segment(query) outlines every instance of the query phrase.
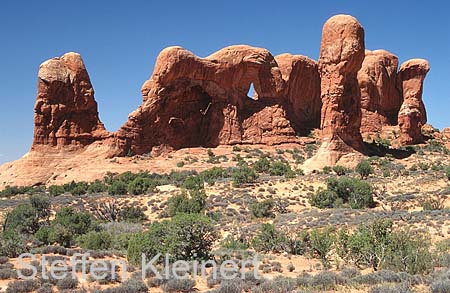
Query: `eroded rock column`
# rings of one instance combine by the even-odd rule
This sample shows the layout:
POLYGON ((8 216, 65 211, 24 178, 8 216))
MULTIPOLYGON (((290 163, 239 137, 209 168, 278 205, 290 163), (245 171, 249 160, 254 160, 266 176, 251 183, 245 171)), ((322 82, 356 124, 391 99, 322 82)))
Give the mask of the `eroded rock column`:
POLYGON ((398 116, 398 122, 400 130, 400 141, 402 145, 410 145, 423 142, 423 136, 421 131, 422 127, 427 121, 427 117, 425 107, 422 100, 423 84, 425 78, 430 68, 428 61, 421 59, 412 59, 403 63, 400 68, 398 75, 398 87, 401 91, 403 96, 403 101, 398 116))

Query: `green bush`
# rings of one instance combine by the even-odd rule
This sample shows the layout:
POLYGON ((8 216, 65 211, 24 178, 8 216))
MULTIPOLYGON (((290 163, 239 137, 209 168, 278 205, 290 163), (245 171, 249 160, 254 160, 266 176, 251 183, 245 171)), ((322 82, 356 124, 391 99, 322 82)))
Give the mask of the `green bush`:
POLYGON ((309 201, 311 205, 322 209, 326 208, 330 208, 337 207, 343 203, 343 202, 334 191, 330 190, 318 190, 314 195, 310 197, 309 201))
POLYGON ((226 249, 235 250, 245 250, 249 248, 247 243, 243 240, 236 237, 231 236, 233 235, 228 235, 220 244, 221 247, 226 249))
POLYGON ((326 267, 329 263, 327 257, 333 246, 334 242, 334 235, 332 232, 331 228, 325 228, 323 229, 317 229, 313 230, 310 234, 310 243, 313 254, 318 256, 326 267))
POLYGON ((82 248, 84 249, 95 250, 106 250, 111 248, 112 244, 112 238, 110 234, 106 232, 103 231, 99 232, 93 231, 91 231, 86 234, 79 236, 76 240, 77 244, 82 248))
POLYGON ((63 186, 59 185, 50 185, 48 189, 50 195, 53 197, 61 195, 65 193, 65 190, 63 186))
POLYGON ((325 208, 338 207, 343 204, 347 204, 354 209, 359 209, 367 207, 374 207, 373 190, 370 184, 365 181, 348 177, 341 177, 339 178, 329 178, 327 182, 327 190, 318 190, 310 199, 310 204, 320 208, 325 208))
POLYGON ((3 191, 0 191, 0 197, 10 197, 21 194, 29 194, 38 191, 37 188, 35 188, 31 186, 20 186, 22 187, 16 186, 11 186, 7 185, 3 191))
POLYGON ((247 166, 242 166, 240 167, 235 169, 232 174, 233 184, 235 187, 239 187, 245 184, 254 183, 258 178, 258 176, 253 169, 252 169, 247 166))
POLYGON ((213 185, 217 179, 226 178, 230 176, 229 172, 225 169, 220 167, 213 167, 213 168, 203 171, 200 173, 200 177, 202 178, 205 183, 206 181, 209 185, 213 185))
POLYGON ((75 183, 75 185, 73 185, 69 191, 71 194, 76 195, 83 195, 87 193, 88 191, 89 184, 85 182, 77 182, 79 183, 75 183))
POLYGON ((447 166, 445 169, 445 174, 448 180, 450 180, 450 166, 447 166))
POLYGON ((194 190, 203 189, 204 187, 204 181, 202 177, 198 175, 193 175, 195 176, 190 176, 186 178, 182 185, 182 187, 187 189, 190 190, 194 190))
POLYGON ((105 192, 108 190, 108 186, 99 180, 97 180, 88 185, 90 186, 88 188, 88 193, 98 193, 105 192))
POLYGON ((88 232, 97 228, 93 222, 90 214, 75 211, 72 207, 66 207, 59 210, 56 214, 55 220, 48 226, 41 227, 37 233, 37 239, 45 243, 57 243, 63 246, 67 247, 73 244, 75 238, 88 232))
POLYGON ((250 210, 252 214, 255 218, 266 218, 273 217, 274 215, 273 210, 274 206, 274 202, 272 199, 269 199, 258 202, 258 201, 255 202, 250 205, 250 210))
POLYGON ((39 228, 39 219, 37 216, 37 212, 30 203, 24 203, 20 204, 11 211, 7 213, 4 223, 4 230, 8 230, 15 231, 19 233, 30 234, 34 234, 39 228))
POLYGON ((427 273, 433 268, 432 256, 430 249, 430 242, 424 235, 418 234, 413 234, 408 231, 395 231, 391 228, 393 224, 391 220, 377 220, 366 225, 361 225, 352 233, 346 232, 340 232, 337 241, 337 253, 346 261, 357 265, 370 267, 375 270, 382 269, 392 270, 398 272, 406 272, 412 274, 420 274, 427 273))
POLYGON ((293 178, 295 174, 288 163, 286 162, 282 162, 278 161, 272 163, 269 170, 269 174, 273 176, 284 176, 287 178, 293 178))
POLYGON ((202 188, 201 190, 191 190, 189 193, 185 192, 175 195, 168 199, 167 206, 167 212, 171 217, 177 214, 182 213, 201 213, 205 209, 206 201, 207 196, 205 192, 202 188))
POLYGON ((142 209, 143 208, 130 206, 126 206, 120 209, 119 217, 120 221, 130 222, 135 223, 141 222, 147 220, 147 217, 142 209))
POLYGON ((108 194, 111 195, 123 195, 127 194, 127 184, 121 181, 116 180, 112 182, 112 183, 108 188, 108 194))
POLYGON ((286 236, 283 232, 276 229, 274 225, 266 223, 263 223, 258 233, 252 240, 252 246, 256 251, 263 252, 282 252, 284 249, 287 240, 286 236))
POLYGON ((346 175, 349 171, 350 170, 345 167, 338 165, 337 165, 333 167, 333 171, 337 174, 335 175, 341 176, 346 175))
POLYGON ((37 195, 31 195, 29 199, 31 204, 31 205, 36 212, 37 213, 36 215, 39 221, 42 221, 47 222, 50 216, 51 212, 51 205, 49 197, 44 195, 40 195, 36 194, 37 195))
POLYGON ((366 179, 369 175, 374 173, 374 169, 373 168, 368 160, 364 160, 359 163, 358 164, 355 169, 355 170, 361 177, 361 179, 366 179))
POLYGON ((177 214, 172 219, 151 224, 147 232, 133 236, 130 240, 127 253, 127 257, 130 263, 137 264, 141 263, 141 254, 143 253, 151 258, 159 253, 164 254, 169 254, 174 260, 180 260, 209 259, 212 247, 214 243, 217 239, 218 235, 210 219, 200 214, 177 214))
POLYGON ((144 194, 148 192, 153 192, 155 187, 154 182, 150 179, 148 178, 138 177, 131 181, 128 185, 128 192, 132 195, 139 195, 144 194))
POLYGON ((0 255, 12 258, 18 257, 21 254, 27 251, 27 250, 24 239, 14 231, 5 231, 0 234, 0 255))
POLYGON ((268 173, 271 166, 271 164, 270 160, 266 157, 263 157, 259 159, 254 163, 253 168, 256 172, 261 173, 268 173))

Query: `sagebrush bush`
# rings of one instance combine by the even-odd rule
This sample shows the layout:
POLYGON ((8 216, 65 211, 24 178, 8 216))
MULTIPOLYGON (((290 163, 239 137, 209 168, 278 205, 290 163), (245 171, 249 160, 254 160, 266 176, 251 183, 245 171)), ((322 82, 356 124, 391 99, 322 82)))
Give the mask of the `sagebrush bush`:
POLYGON ((170 279, 161 286, 162 290, 167 293, 184 292, 191 292, 195 286, 196 284, 195 280, 191 279, 177 278, 172 278, 174 279, 170 279))

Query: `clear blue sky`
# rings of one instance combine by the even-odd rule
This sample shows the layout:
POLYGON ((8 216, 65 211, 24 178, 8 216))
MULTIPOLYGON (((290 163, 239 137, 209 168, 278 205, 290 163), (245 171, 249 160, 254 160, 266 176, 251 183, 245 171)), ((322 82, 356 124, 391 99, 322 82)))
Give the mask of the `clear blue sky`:
POLYGON ((30 148, 33 132, 33 108, 36 94, 37 72, 40 63, 50 58, 72 51, 79 52, 83 57, 93 84, 101 118, 108 130, 114 131, 126 121, 127 115, 141 103, 140 86, 152 73, 155 60, 160 50, 170 45, 180 45, 201 56, 205 56, 225 46, 235 44, 247 44, 269 49, 274 55, 287 52, 318 58, 322 25, 331 15, 343 13, 355 16, 364 26, 366 34, 366 48, 371 49, 383 48, 398 55, 401 62, 411 58, 421 57, 430 60, 431 70, 425 82, 424 100, 428 111, 429 122, 439 128, 450 126, 450 19, 449 15, 450 5, 448 1, 383 0, 374 2, 357 0, 285 1, 148 1, 44 1, 13 1, 7 0, 0 3, 0 55, 2 59, 0 70, 0 163, 19 158, 30 148))

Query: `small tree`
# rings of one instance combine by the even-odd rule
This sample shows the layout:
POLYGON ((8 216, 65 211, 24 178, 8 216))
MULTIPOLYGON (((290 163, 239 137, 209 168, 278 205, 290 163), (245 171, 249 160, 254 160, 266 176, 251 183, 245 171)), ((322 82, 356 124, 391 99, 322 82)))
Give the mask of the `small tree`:
POLYGON ((361 179, 365 179, 371 174, 373 174, 374 170, 369 161, 368 160, 364 160, 359 163, 358 164, 355 169, 355 170, 361 177, 361 179))
POLYGON ((445 174, 448 180, 450 180, 450 166, 447 166, 445 169, 445 174))

